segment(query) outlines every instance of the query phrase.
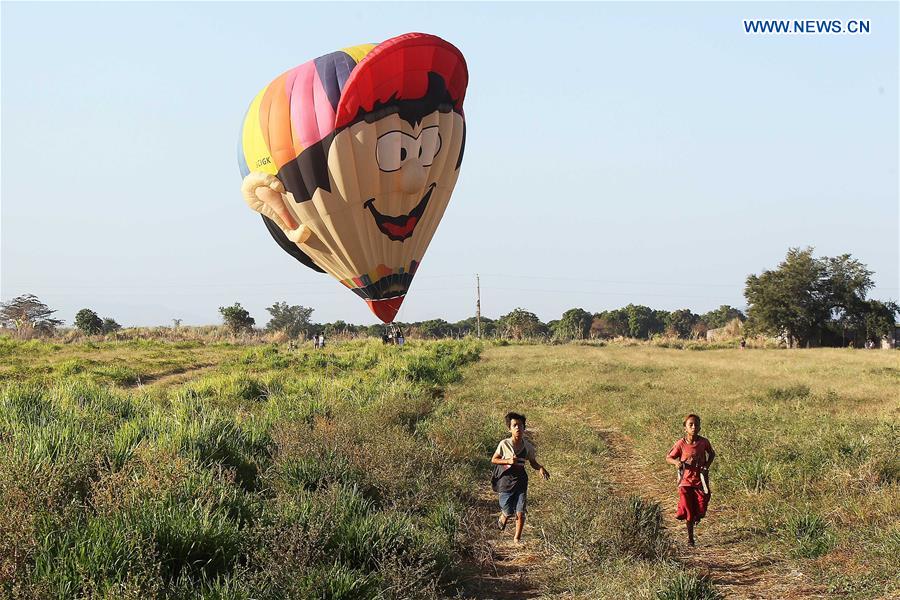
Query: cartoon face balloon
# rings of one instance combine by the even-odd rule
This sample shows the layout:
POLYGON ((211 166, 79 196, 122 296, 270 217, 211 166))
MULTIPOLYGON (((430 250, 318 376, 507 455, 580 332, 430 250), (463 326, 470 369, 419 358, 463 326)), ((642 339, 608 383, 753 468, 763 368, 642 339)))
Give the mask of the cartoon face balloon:
POLYGON ((239 163, 244 179, 241 190, 249 206, 262 215, 267 228, 282 248, 310 268, 330 273, 368 303, 374 314, 387 323, 393 321, 446 207, 458 176, 465 140, 465 122, 462 108, 468 79, 466 63, 458 48, 435 36, 412 32, 375 45, 356 46, 315 59, 280 75, 255 97, 245 117, 239 147, 239 163))

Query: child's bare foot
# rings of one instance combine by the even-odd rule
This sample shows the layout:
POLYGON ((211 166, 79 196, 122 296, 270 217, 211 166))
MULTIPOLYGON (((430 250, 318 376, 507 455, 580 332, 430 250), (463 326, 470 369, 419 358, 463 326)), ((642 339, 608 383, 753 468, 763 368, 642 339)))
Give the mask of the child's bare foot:
POLYGON ((507 517, 502 516, 498 518, 497 525, 497 526, 500 532, 504 531, 508 521, 507 517))

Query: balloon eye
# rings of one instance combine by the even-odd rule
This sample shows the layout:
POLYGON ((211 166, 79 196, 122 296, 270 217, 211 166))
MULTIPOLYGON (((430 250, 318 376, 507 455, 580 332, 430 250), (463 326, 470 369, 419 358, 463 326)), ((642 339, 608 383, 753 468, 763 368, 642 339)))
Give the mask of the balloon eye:
POLYGON ((390 172, 399 170, 407 155, 406 149, 403 143, 404 134, 399 131, 391 131, 384 134, 378 138, 376 146, 376 160, 381 171, 390 172))
POLYGON ((441 139, 438 126, 424 128, 418 137, 420 146, 419 157, 423 166, 431 166, 435 156, 439 153, 441 146, 441 139))
POLYGON ((441 143, 438 126, 424 128, 417 139, 400 131, 391 131, 380 136, 377 141, 376 150, 376 157, 380 170, 386 172, 398 171, 410 157, 417 156, 421 165, 427 167, 433 163, 434 156, 440 151, 441 143))

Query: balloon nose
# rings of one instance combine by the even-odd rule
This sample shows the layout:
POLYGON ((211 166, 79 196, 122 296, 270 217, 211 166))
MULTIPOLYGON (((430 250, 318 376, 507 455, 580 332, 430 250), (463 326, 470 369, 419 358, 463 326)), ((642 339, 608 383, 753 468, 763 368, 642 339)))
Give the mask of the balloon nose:
POLYGON ((420 191, 424 188, 427 177, 427 169, 421 165, 414 162, 412 164, 408 164, 403 167, 401 177, 401 188, 404 193, 413 194, 420 191))

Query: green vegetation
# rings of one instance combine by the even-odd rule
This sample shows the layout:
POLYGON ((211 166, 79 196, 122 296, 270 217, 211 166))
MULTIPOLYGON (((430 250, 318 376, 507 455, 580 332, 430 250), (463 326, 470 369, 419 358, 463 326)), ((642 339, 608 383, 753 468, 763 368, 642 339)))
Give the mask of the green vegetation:
POLYGON ((896 316, 900 311, 897 303, 866 300, 866 294, 874 286, 873 273, 864 264, 847 254, 836 257, 814 258, 812 248, 791 248, 776 270, 767 270, 758 276, 750 275, 747 279, 745 293, 748 303, 748 330, 773 336, 784 336, 790 345, 806 346, 812 342, 818 345, 843 346, 846 340, 879 343, 881 338, 893 334, 896 316))
POLYGON ((87 308, 79 310, 76 314, 74 324, 78 330, 87 335, 94 335, 98 334, 102 331, 104 322, 95 312, 87 308))
POLYGON ((56 310, 51 309, 32 294, 26 294, 14 298, 8 301, 0 303, 0 325, 7 328, 13 329, 23 336, 40 335, 52 335, 58 326, 62 325, 65 321, 52 317, 56 310))
MULTIPOLYGON (((211 598, 300 598, 433 597, 451 586, 464 552, 463 508, 471 504, 472 458, 450 457, 431 441, 430 429, 448 427, 436 413, 441 387, 460 378, 461 368, 479 356, 477 345, 442 343, 385 349, 379 344, 349 344, 335 352, 285 352, 274 345, 247 348, 221 347, 215 367, 180 385, 133 387, 103 345, 68 347, 65 361, 46 360, 63 352, 45 344, 4 340, 4 350, 27 376, 0 385, 0 495, 0 595, 25 598, 120 597, 211 598)), ((164 350, 180 369, 196 363, 207 348, 177 349, 157 343, 122 349, 134 374, 158 369, 157 354, 164 350)))
POLYGON ((314 309, 298 305, 289 305, 285 302, 277 302, 266 309, 272 317, 266 326, 266 331, 271 332, 281 332, 290 339, 295 339, 305 335, 312 325, 310 319, 314 309))
POLYGON ((225 325, 235 334, 242 332, 246 332, 251 330, 255 324, 255 320, 237 301, 234 305, 226 307, 219 307, 219 311, 223 318, 225 325))
POLYGON ((696 343, 684 339, 677 348, 651 344, 586 342, 548 346, 509 343, 413 342, 401 348, 374 341, 337 344, 323 351, 288 350, 286 346, 139 340, 61 344, 0 338, 0 583, 0 596, 16 598, 403 598, 470 597, 485 581, 495 552, 488 528, 495 504, 484 504, 491 452, 505 433, 501 417, 509 408, 524 411, 542 462, 554 473, 550 482, 532 480, 525 540, 537 563, 519 584, 549 597, 620 598, 624 589, 637 598, 714 599, 729 595, 721 582, 683 555, 680 531, 669 527, 675 500, 673 475, 662 458, 680 432, 680 416, 697 411, 719 455, 711 475, 714 492, 709 518, 698 527, 699 544, 733 544, 742 555, 765 555, 771 568, 802 573, 804 585, 839 597, 880 598, 900 591, 900 473, 896 354, 888 352, 736 350, 703 343, 704 352, 686 352, 696 343))

